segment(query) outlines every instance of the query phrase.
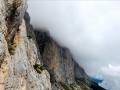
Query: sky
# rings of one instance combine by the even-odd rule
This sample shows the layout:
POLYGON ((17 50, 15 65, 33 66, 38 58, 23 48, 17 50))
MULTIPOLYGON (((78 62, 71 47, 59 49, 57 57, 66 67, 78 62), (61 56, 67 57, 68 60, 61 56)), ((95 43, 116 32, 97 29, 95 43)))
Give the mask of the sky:
POLYGON ((85 70, 88 75, 93 76, 99 78, 103 78, 104 82, 100 85, 109 90, 120 90, 120 54, 120 5, 120 1, 114 0, 107 0, 103 1, 95 0, 75 0, 61 0, 63 1, 57 0, 44 0, 46 1, 40 0, 29 0, 28 3, 28 11, 31 17, 31 23, 32 23, 34 27, 40 28, 44 28, 48 30, 53 38, 57 41, 63 46, 64 46, 70 49, 75 59, 85 70), (113 86, 115 87, 110 87, 113 86))

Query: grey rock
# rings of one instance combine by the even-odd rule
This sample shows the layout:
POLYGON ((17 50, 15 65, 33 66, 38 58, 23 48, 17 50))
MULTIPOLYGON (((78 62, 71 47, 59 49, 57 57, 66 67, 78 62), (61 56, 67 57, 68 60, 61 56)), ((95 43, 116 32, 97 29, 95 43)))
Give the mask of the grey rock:
POLYGON ((39 46, 40 51, 41 49, 41 53, 43 61, 43 62, 45 66, 49 72, 51 76, 50 79, 51 77, 52 89, 55 90, 91 90, 90 87, 90 83, 89 78, 83 69, 83 68, 80 67, 75 61, 72 56, 71 51, 70 53, 69 49, 63 47, 58 44, 55 40, 51 38, 48 32, 45 31, 47 30, 37 29, 35 31, 36 38, 39 46), (84 84, 83 86, 80 84, 81 85, 76 84, 77 80, 82 81, 80 82, 84 84), (74 88, 78 88, 77 89, 73 89, 73 87, 74 85, 74 88), (82 87, 83 87, 86 89, 82 89, 82 87), (72 88, 71 85, 73 85, 72 88), (65 89, 66 88, 68 89, 65 89))
POLYGON ((26 24, 27 21, 28 26, 30 23, 31 22, 24 19, 24 15, 26 10, 26 0, 0 0, 0 90, 51 90, 50 76, 47 70, 41 70, 41 73, 38 73, 34 67, 34 65, 39 64, 37 65, 42 65, 39 52, 37 48, 36 42, 33 38, 29 39, 27 36, 28 29, 29 29, 26 24))
POLYGON ((29 15, 26 11, 27 7, 26 0, 0 0, 0 90, 92 90, 90 86, 91 86, 91 81, 90 81, 88 76, 83 69, 83 68, 78 65, 73 58, 71 53, 68 49, 61 46, 49 35, 49 32, 43 31, 37 31, 33 32, 34 28, 30 24, 30 19, 29 15))

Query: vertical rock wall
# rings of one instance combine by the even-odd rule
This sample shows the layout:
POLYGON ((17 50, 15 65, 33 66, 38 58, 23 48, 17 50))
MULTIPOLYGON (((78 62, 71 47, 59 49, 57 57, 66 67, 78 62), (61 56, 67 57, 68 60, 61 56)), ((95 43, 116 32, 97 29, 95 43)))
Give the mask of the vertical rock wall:
MULTIPOLYGON (((89 78, 85 72, 74 60, 69 49, 61 47, 57 42, 50 37, 49 33, 40 31, 35 31, 35 35, 33 31, 34 29, 30 23, 30 18, 27 12, 26 11, 27 7, 26 0, 0 0, 0 90, 92 90, 91 87, 91 83, 89 79, 89 78)), ((97 88, 98 86, 93 85, 94 88, 97 88)), ((102 89, 97 89, 100 90, 102 89)))
POLYGON ((35 40, 33 38, 29 38, 27 35, 28 29, 30 29, 26 26, 31 23, 25 19, 24 20, 24 16, 26 9, 27 5, 26 4, 26 0, 0 0, 0 90, 51 90, 51 86, 49 73, 45 69, 41 69, 42 65, 42 63, 40 57, 39 59, 40 55, 36 46, 35 40), (36 69, 35 67, 36 65, 36 69))
POLYGON ((35 30, 35 34, 39 47, 40 51, 41 49, 41 53, 43 61, 43 62, 45 66, 49 72, 51 76, 50 79, 51 77, 52 89, 55 90, 92 90, 88 87, 90 87, 90 83, 89 78, 85 72, 75 61, 72 56, 71 51, 70 53, 69 49, 61 47, 57 42, 50 37, 49 33, 43 30, 43 31, 39 29, 36 32, 35 30), (79 81, 80 81, 80 83, 76 82, 79 81))

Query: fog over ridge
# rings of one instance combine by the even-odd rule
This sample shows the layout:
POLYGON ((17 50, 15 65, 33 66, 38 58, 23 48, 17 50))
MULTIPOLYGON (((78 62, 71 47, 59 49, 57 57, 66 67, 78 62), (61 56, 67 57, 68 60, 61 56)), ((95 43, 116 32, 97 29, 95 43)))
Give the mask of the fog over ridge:
MULTIPOLYGON (((97 75, 101 75, 107 80, 103 83, 107 83, 108 80, 112 81, 110 82, 116 82, 120 84, 119 78, 120 78, 118 75, 120 71, 120 60, 120 30, 120 2, 118 1, 97 1, 99 2, 91 1, 62 1, 37 1, 29 0, 28 4, 29 6, 28 10, 30 14, 33 26, 39 28, 47 28, 50 32, 51 34, 58 42, 67 47, 71 50, 74 56, 77 61, 85 70, 88 74, 92 76, 97 75), (116 75, 111 77, 110 73, 116 73, 116 75), (110 79, 112 77, 114 77, 114 81, 110 79)), ((102 85, 103 86, 110 89, 107 90, 119 90, 120 88, 116 83, 114 83, 115 88, 110 88, 110 85, 106 86, 102 85)))

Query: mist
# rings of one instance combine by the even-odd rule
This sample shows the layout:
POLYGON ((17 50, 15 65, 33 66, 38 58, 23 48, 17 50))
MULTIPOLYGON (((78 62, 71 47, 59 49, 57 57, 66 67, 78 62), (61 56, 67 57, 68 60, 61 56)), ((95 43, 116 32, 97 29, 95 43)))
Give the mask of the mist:
POLYGON ((31 17, 31 22, 34 27, 39 28, 43 28, 49 30, 50 33, 53 38, 63 46, 64 46, 70 49, 75 59, 85 70, 88 75, 104 79, 104 82, 100 85, 102 86, 109 90, 120 90, 120 60, 120 2, 118 1, 67 1, 58 1, 60 0, 54 1, 43 1, 39 0, 33 1, 34 0, 29 0, 28 3, 28 11, 31 17), (111 85, 113 86, 115 87, 111 87, 111 85))

